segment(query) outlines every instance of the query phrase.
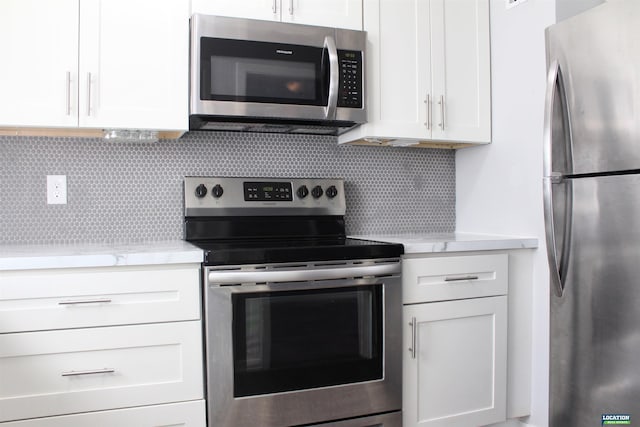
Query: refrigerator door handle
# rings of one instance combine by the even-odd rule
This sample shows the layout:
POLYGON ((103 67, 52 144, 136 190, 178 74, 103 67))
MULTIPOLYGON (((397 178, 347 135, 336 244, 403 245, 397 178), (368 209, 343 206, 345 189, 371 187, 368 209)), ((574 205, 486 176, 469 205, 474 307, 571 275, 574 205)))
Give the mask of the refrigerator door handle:
POLYGON ((557 60, 554 60, 550 65, 547 77, 545 100, 544 125, 543 132, 543 177, 550 177, 552 173, 552 130, 554 110, 555 99, 558 94, 556 90, 559 77, 560 77, 559 64, 557 60))
POLYGON ((560 266, 558 259, 556 240, 554 228, 553 207, 552 196, 553 192, 552 185, 552 178, 546 176, 543 181, 543 194, 545 225, 545 232, 547 247, 547 251, 550 275, 550 285, 557 297, 563 297, 564 287, 560 275, 560 266))
POLYGON ((545 230, 551 285, 557 297, 562 297, 564 290, 563 278, 565 274, 568 261, 571 231, 571 221, 566 220, 572 216, 572 186, 570 180, 566 180, 562 173, 552 171, 553 131, 554 108, 556 97, 559 97, 560 104, 564 110, 560 112, 564 121, 565 137, 569 155, 567 160, 571 163, 571 133, 568 121, 567 106, 562 75, 558 61, 554 60, 551 64, 549 70, 546 89, 543 143, 544 147, 543 166, 544 175, 543 190, 544 213, 545 219, 545 230), (564 218, 554 218, 553 185, 565 185, 565 195, 564 218), (555 229, 555 220, 564 220, 561 252, 559 255, 555 229))

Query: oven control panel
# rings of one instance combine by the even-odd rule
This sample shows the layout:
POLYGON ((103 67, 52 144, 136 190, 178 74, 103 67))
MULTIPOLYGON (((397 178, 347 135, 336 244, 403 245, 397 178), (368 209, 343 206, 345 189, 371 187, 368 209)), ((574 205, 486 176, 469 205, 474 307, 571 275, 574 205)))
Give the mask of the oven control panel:
POLYGON ((255 181, 251 182, 248 181, 243 183, 244 191, 244 200, 247 201, 261 202, 270 201, 293 201, 293 194, 291 182, 266 182, 262 181, 258 182, 255 181))
POLYGON ((184 203, 186 216, 213 216, 242 215, 246 216, 267 215, 344 215, 346 208, 344 192, 344 183, 342 179, 311 178, 249 178, 227 177, 184 177, 184 203))

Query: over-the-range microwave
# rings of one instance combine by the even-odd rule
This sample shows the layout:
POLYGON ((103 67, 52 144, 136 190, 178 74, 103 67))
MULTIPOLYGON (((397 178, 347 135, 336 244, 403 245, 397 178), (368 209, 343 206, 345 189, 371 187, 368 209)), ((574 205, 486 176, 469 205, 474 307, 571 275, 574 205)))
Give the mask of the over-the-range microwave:
POLYGON ((364 83, 366 33, 362 31, 195 14, 191 19, 190 98, 190 129, 337 135, 353 127, 366 122, 364 83))

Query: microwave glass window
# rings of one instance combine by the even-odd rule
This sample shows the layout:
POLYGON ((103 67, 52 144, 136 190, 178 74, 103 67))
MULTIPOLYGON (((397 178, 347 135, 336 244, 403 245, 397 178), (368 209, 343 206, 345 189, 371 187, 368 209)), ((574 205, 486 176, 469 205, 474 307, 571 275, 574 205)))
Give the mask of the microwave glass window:
POLYGON ((324 48, 261 42, 212 38, 201 38, 200 96, 202 100, 267 103, 302 105, 326 105, 328 96, 328 54, 324 48))
POLYGON ((233 295, 234 395, 238 397, 305 389, 381 379, 383 367, 382 330, 383 313, 382 304, 382 285, 339 288, 323 290, 291 291, 233 295))
POLYGON ((253 58, 211 56, 211 93, 236 98, 254 97, 268 99, 288 99, 313 100, 317 98, 316 87, 316 68, 314 64, 301 62, 284 62, 276 60, 253 58))

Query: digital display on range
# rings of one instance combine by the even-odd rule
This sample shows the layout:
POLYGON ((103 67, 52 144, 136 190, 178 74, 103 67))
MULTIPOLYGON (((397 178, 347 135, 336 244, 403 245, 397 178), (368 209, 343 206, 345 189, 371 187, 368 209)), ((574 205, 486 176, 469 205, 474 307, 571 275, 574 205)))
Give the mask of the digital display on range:
POLYGON ((244 190, 244 201, 256 201, 260 202, 269 201, 293 201, 292 186, 290 182, 243 182, 244 190))

